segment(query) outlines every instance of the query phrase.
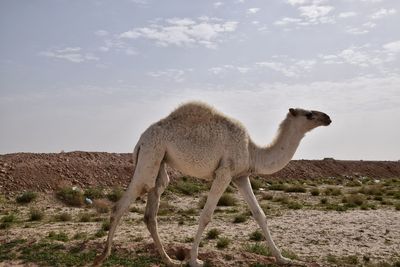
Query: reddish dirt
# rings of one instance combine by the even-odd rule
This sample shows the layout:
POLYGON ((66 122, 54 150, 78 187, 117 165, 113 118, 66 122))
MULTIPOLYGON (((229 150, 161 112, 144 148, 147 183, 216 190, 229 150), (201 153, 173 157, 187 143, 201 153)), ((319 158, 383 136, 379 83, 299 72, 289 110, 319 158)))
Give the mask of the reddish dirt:
MULTIPOLYGON (((24 190, 31 190, 44 192, 53 190, 61 186, 75 185, 83 188, 91 186, 101 186, 105 187, 124 186, 129 182, 133 169, 131 154, 123 153, 87 152, 75 151, 77 152, 41 154, 33 153, 20 153, 0 155, 0 192, 5 193, 24 190)), ((346 161, 330 159, 323 160, 293 160, 282 170, 265 178, 312 179, 334 177, 369 177, 377 179, 400 177, 400 161, 346 161)), ((169 173, 173 179, 182 175, 170 169, 169 173)))

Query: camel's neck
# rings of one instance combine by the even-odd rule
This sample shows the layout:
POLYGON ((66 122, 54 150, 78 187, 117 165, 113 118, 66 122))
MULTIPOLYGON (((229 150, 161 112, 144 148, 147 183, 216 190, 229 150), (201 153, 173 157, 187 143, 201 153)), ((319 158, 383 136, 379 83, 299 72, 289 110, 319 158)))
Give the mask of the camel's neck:
POLYGON ((256 173, 261 174, 271 174, 276 172, 285 167, 292 158, 301 141, 305 134, 305 132, 294 125, 290 118, 286 118, 281 124, 277 135, 275 139, 271 144, 266 147, 260 147, 251 142, 250 151, 252 168, 256 173))

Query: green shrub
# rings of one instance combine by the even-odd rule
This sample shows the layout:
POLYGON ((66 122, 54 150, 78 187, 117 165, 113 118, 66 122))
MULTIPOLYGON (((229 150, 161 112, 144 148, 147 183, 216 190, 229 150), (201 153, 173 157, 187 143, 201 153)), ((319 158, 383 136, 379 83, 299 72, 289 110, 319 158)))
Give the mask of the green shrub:
POLYGON ((107 232, 101 229, 100 229, 95 233, 95 237, 98 237, 99 238, 104 236, 107 235, 107 232))
POLYGON ((285 195, 277 197, 274 198, 275 203, 276 202, 279 202, 283 204, 288 204, 290 202, 289 198, 285 195))
POLYGON ((106 220, 108 221, 103 221, 101 228, 103 231, 109 231, 110 227, 111 226, 110 221, 106 220))
POLYGON ((352 195, 348 195, 344 197, 343 197, 342 201, 344 204, 345 202, 348 207, 352 207, 361 206, 365 201, 365 197, 363 195, 359 194, 350 194, 352 195))
POLYGON ((261 180, 254 178, 250 178, 250 180, 251 186, 253 190, 258 190, 264 186, 263 182, 261 180))
POLYGON ((338 196, 342 194, 341 189, 336 187, 329 187, 325 189, 324 194, 328 196, 338 196))
POLYGON ((28 220, 33 221, 38 221, 42 220, 44 216, 44 212, 43 211, 36 208, 32 208, 30 211, 30 219, 28 220))
POLYGON ((271 252, 269 250, 267 246, 261 243, 258 242, 254 244, 246 244, 245 246, 245 250, 248 252, 260 255, 267 256, 271 256, 271 252))
POLYGON ((235 197, 232 194, 228 193, 224 193, 219 200, 217 206, 235 206, 237 205, 237 201, 235 197))
POLYGON ((262 232, 258 230, 257 230, 253 232, 249 235, 249 239, 253 241, 260 241, 265 239, 265 238, 262 232))
POLYGON ((269 190, 280 191, 284 191, 287 187, 287 185, 279 183, 275 183, 271 184, 268 188, 269 190))
POLYGON ((297 210, 302 208, 303 207, 302 204, 299 203, 295 201, 290 201, 287 205, 289 209, 292 209, 297 210))
POLYGON ((287 187, 284 190, 285 192, 289 192, 304 193, 307 191, 305 187, 302 185, 291 185, 287 187))
POLYGON ((234 218, 233 223, 242 223, 246 221, 247 221, 248 217, 248 215, 243 213, 242 214, 236 215, 234 218))
POLYGON ((90 222, 91 220, 92 215, 89 213, 82 213, 81 215, 80 213, 79 220, 81 222, 90 222))
POLYGON ((72 219, 72 215, 66 212, 63 212, 63 213, 56 215, 56 219, 59 221, 65 222, 67 221, 71 221, 72 219))
POLYGON ((399 202, 395 204, 395 209, 398 211, 400 211, 400 202, 399 202))
POLYGON ((107 198, 111 201, 116 202, 121 198, 124 192, 124 190, 120 187, 114 187, 112 190, 112 191, 107 194, 107 198))
POLYGON ((175 212, 176 208, 167 201, 166 200, 162 200, 161 202, 160 200, 158 215, 161 216, 165 216, 170 214, 174 212, 175 212))
POLYGON ((326 198, 322 198, 321 200, 320 198, 320 203, 324 205, 328 203, 328 199, 326 198))
POLYGON ((83 193, 79 191, 69 187, 65 187, 56 192, 56 196, 57 198, 67 205, 72 206, 79 207, 83 205, 84 203, 84 197, 83 193))
POLYGON ((320 192, 318 188, 313 188, 313 190, 312 188, 310 192, 312 196, 317 196, 321 193, 320 192))
POLYGON ((183 179, 176 182, 176 184, 173 184, 167 189, 175 193, 186 195, 193 195, 201 192, 207 190, 207 185, 204 183, 192 178, 183 177, 183 179))
POLYGON ((68 235, 64 232, 60 231, 57 233, 53 232, 55 231, 50 231, 52 232, 49 232, 48 237, 49 239, 54 240, 66 242, 69 240, 68 235))
POLYGON ((217 242, 216 245, 217 248, 219 249, 223 249, 229 246, 230 242, 230 240, 226 237, 220 237, 217 242))
POLYGON ((380 185, 370 185, 368 186, 364 186, 360 188, 358 192, 365 195, 370 195, 379 196, 383 195, 384 191, 383 187, 380 185))
POLYGON ((206 238, 209 239, 215 239, 220 235, 220 231, 218 229, 214 228, 212 229, 210 229, 207 233, 206 238))
POLYGON ((261 196, 262 200, 273 200, 273 198, 274 198, 272 194, 264 192, 263 192, 261 196))
POLYGON ((84 196, 92 200, 97 199, 104 198, 105 196, 105 195, 102 188, 96 187, 90 187, 92 188, 87 188, 84 192, 84 196))
POLYGON ((0 228, 1 229, 5 229, 9 228, 12 224, 16 222, 17 218, 16 218, 15 214, 11 213, 11 214, 5 216, 1 218, 0 223, 1 221, 0 228))
POLYGON ((31 191, 27 191, 16 197, 16 202, 20 204, 26 204, 31 202, 37 198, 37 193, 31 191))

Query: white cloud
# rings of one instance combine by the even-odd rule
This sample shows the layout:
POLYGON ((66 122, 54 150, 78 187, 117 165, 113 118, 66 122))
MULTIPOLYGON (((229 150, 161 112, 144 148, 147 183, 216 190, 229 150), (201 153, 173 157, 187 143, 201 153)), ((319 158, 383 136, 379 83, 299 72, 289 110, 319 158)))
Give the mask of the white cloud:
POLYGON ((332 6, 325 6, 313 5, 309 5, 307 6, 303 6, 299 7, 299 11, 302 13, 300 15, 307 18, 311 20, 315 20, 317 19, 325 16, 333 10, 335 8, 332 6))
POLYGON ((393 15, 397 13, 396 9, 390 8, 392 9, 389 9, 381 8, 370 16, 372 20, 373 19, 379 19, 383 18, 387 16, 393 15))
POLYGON ((348 18, 356 16, 358 14, 355 12, 342 12, 338 14, 339 18, 348 18))
POLYGON ((148 72, 147 75, 152 77, 155 78, 161 78, 168 81, 171 81, 179 83, 183 82, 185 80, 184 77, 186 71, 181 69, 166 69, 168 70, 156 71, 152 72, 148 72))
POLYGON ((297 23, 295 24, 302 22, 302 19, 296 18, 285 17, 279 20, 274 22, 275 25, 283 26, 286 25, 293 23, 297 23))
POLYGON ((125 49, 125 53, 130 56, 135 55, 137 55, 138 54, 136 50, 130 47, 129 47, 125 49))
POLYGON ((180 46, 201 45, 210 48, 216 48, 221 39, 222 34, 235 31, 239 22, 233 21, 226 21, 224 22, 219 19, 202 18, 201 20, 197 22, 191 19, 185 18, 173 18, 166 20, 166 25, 152 24, 147 27, 137 28, 124 32, 119 35, 119 38, 126 39, 135 39, 142 38, 154 41, 161 46, 168 46, 173 45, 180 46))
POLYGON ((223 2, 216 2, 212 4, 214 5, 213 6, 216 8, 218 8, 224 4, 223 2))
POLYGON ((247 10, 247 14, 255 14, 260 11, 260 8, 250 8, 247 10))
POLYGON ((101 37, 106 36, 110 33, 108 31, 104 30, 99 30, 95 32, 95 35, 101 37))
POLYGON ((383 45, 383 47, 387 52, 394 53, 400 53, 400 40, 392 42, 391 42, 383 45))
POLYGON ((86 61, 98 61, 99 59, 98 57, 92 54, 88 53, 83 54, 80 47, 67 47, 65 48, 46 51, 40 52, 39 55, 44 56, 51 58, 60 59, 75 63, 80 63, 86 61))
POLYGON ((370 30, 376 27, 376 24, 372 22, 367 22, 358 27, 348 27, 346 30, 347 33, 357 35, 366 34, 370 32, 370 30))
POLYGON ((391 60, 390 58, 385 58, 386 55, 381 51, 375 49, 371 49, 369 44, 362 46, 352 46, 341 51, 336 54, 326 55, 319 55, 319 58, 323 59, 325 64, 341 64, 346 63, 351 65, 355 65, 364 68, 374 66, 380 66, 384 63, 391 60))

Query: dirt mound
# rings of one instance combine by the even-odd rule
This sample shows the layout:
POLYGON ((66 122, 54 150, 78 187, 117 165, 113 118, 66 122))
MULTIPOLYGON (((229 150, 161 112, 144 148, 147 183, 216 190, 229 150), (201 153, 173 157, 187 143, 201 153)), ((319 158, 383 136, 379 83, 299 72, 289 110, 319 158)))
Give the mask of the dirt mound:
MULTIPOLYGON (((0 155, 0 191, 4 193, 23 190, 46 191, 51 191, 61 186, 68 186, 75 185, 83 188, 91 186, 98 186, 107 187, 127 185, 133 172, 133 166, 130 153, 85 152, 77 151, 65 153, 20 153, 0 155)), ((327 159, 325 160, 298 160, 292 161, 282 170, 265 178, 272 178, 309 179, 332 177, 371 177, 377 179, 400 177, 400 161, 344 161, 327 159)), ((169 168, 169 173, 174 180, 182 174, 169 168)))

